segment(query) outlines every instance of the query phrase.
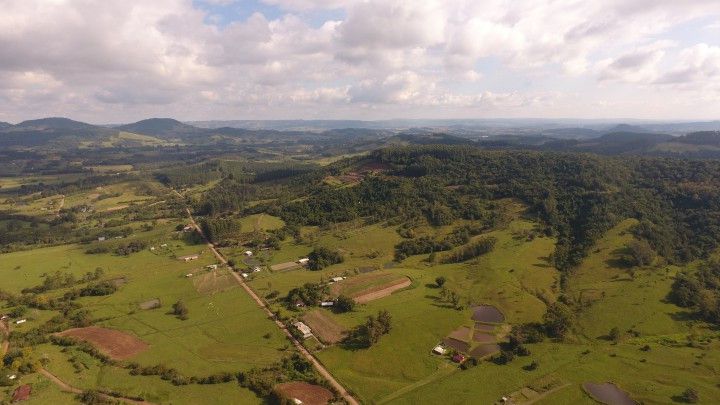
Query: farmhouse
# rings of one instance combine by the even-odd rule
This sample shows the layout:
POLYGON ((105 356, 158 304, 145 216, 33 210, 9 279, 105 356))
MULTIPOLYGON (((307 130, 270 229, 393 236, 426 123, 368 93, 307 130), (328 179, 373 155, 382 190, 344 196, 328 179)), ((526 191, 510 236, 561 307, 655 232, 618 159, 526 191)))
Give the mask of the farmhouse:
POLYGON ((253 268, 253 272, 259 272, 261 271, 261 267, 257 266, 253 268))
POLYGON ((344 280, 346 278, 344 277, 335 277, 331 278, 331 281, 334 282, 339 282, 344 280))
POLYGON ((193 276, 193 273, 189 273, 184 276, 187 278, 189 278, 193 276))
POLYGON ((334 301, 322 301, 320 304, 321 307, 329 307, 334 306, 334 301))
POLYGON ((297 308, 301 308, 306 306, 306 305, 302 300, 298 300, 294 303, 297 308))
POLYGON ((15 324, 21 324, 26 322, 28 320, 24 319, 20 319, 16 321, 15 320, 15 324))
POLYGON ((463 363, 461 362, 465 361, 465 356, 461 354, 457 353, 459 354, 455 354, 452 358, 452 361, 456 363, 463 363))
POLYGON ((312 331, 309 327, 302 322, 298 321, 294 323, 293 324, 303 336, 303 338, 308 338, 312 336, 313 336, 312 331))
POLYGON ((104 236, 100 236, 99 238, 98 236, 98 241, 100 241, 101 242, 106 240, 106 237, 104 236))
POLYGON ((301 265, 307 265, 309 262, 309 258, 302 258, 297 261, 297 263, 299 263, 301 265))
POLYGON ((215 270, 219 267, 218 266, 217 264, 210 264, 212 265, 207 265, 206 268, 210 270, 215 270))
POLYGON ((445 354, 447 350, 442 346, 441 345, 437 345, 437 346, 433 348, 432 352, 439 355, 443 355, 445 354))
POLYGON ((160 247, 162 248, 166 248, 168 246, 165 242, 164 244, 161 244, 160 247))
POLYGON ((187 256, 183 256, 178 259, 186 262, 199 259, 199 255, 189 255, 187 256))
POLYGON ((246 279, 250 276, 249 275, 248 273, 241 273, 241 276, 246 279))
POLYGON ((252 256, 253 254, 253 252, 249 250, 248 250, 244 252, 244 255, 247 256, 252 256))

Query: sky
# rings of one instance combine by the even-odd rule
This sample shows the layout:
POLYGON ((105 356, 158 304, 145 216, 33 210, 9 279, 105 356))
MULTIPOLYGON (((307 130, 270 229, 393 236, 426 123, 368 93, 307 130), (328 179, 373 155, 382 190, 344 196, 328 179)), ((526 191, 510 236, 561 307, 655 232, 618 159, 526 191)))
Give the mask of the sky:
POLYGON ((670 120, 697 120, 720 119, 720 0, 193 0, 0 0, 0 121, 14 122, 49 116, 62 116, 93 123, 123 123, 151 117, 171 117, 182 120, 255 119, 530 118, 628 118, 670 120))

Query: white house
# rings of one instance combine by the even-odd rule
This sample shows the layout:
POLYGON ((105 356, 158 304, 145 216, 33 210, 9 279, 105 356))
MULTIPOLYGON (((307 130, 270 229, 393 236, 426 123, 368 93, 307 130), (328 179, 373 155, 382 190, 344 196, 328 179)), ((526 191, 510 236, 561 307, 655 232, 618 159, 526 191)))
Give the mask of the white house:
POLYGON ((100 236, 99 238, 98 236, 98 241, 100 241, 101 242, 106 240, 106 237, 104 236, 100 236))
POLYGON ((187 278, 189 278, 193 276, 193 273, 189 273, 184 276, 187 278))
POLYGON ((194 260, 197 260, 199 257, 199 255, 191 255, 187 256, 184 256, 179 258, 179 259, 184 261, 187 262, 194 260))
POLYGON ((331 278, 331 281, 335 282, 339 282, 344 280, 346 278, 344 277, 335 277, 331 278))
POLYGON ((305 338, 313 337, 311 328, 304 324, 303 322, 298 321, 292 324, 302 333, 304 339, 305 338))
POLYGON ((249 250, 248 250, 244 252, 244 255, 247 256, 252 256, 253 254, 253 252, 249 250))
POLYGON ((207 265, 206 268, 210 270, 215 270, 219 267, 218 266, 217 264, 210 264, 212 265, 207 265))
POLYGON ((440 345, 437 346, 432 349, 432 352, 439 355, 443 355, 446 353, 446 349, 440 345))
POLYGON ((321 307, 327 307, 334 306, 334 301, 322 301, 320 304, 321 307))
POLYGON ((253 272, 259 272, 261 271, 261 267, 257 266, 253 268, 253 272))
POLYGON ((249 274, 245 273, 241 273, 241 276, 246 279, 249 277, 249 274))
POLYGON ((165 242, 164 244, 161 244, 160 247, 162 248, 166 248, 168 246, 165 242))
POLYGON ((309 258, 302 258, 298 260, 298 263, 301 265, 307 265, 309 262, 309 258))
POLYGON ((16 321, 15 320, 15 324, 21 324, 26 322, 28 320, 24 319, 20 319, 16 321))

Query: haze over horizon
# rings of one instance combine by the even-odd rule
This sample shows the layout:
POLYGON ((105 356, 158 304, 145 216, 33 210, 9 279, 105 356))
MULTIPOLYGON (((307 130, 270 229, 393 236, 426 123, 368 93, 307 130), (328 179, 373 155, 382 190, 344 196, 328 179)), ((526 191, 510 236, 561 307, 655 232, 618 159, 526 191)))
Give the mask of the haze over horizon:
POLYGON ((522 118, 585 119, 717 120, 720 109, 720 2, 710 0, 577 2, 573 1, 502 1, 478 2, 466 0, 412 2, 408 0, 212 0, 104 1, 68 0, 38 1, 4 0, 0 17, 0 121, 17 122, 33 118, 60 116, 96 124, 125 123, 151 117, 173 117, 182 121, 296 119, 344 119, 348 120, 522 118))

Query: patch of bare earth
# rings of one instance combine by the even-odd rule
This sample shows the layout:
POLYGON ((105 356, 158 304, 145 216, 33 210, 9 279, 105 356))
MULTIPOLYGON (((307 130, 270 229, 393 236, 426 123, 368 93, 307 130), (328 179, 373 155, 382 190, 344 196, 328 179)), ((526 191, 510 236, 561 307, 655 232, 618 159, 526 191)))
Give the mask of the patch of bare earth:
POLYGON ((334 344, 341 341, 344 337, 347 331, 321 310, 315 310, 307 312, 303 317, 303 320, 313 331, 316 336, 323 342, 327 344, 334 344))
POLYGON ((323 387, 303 382, 296 382, 283 383, 277 386, 276 390, 288 399, 297 399, 306 405, 326 405, 334 396, 332 392, 323 387))
POLYGON ((237 284, 230 274, 224 273, 219 275, 219 271, 212 271, 192 278, 193 285, 197 292, 201 294, 213 294, 237 287, 237 284))
POLYGON ((58 333, 59 336, 65 336, 88 342, 112 358, 121 360, 129 358, 146 350, 149 346, 147 343, 132 335, 118 330, 102 328, 95 326, 71 329, 58 333))
POLYGON ((405 278, 396 280, 388 284, 383 285, 372 288, 372 289, 363 291, 353 299, 358 303, 365 303, 391 295, 394 292, 407 287, 411 285, 411 280, 406 277, 405 278))

